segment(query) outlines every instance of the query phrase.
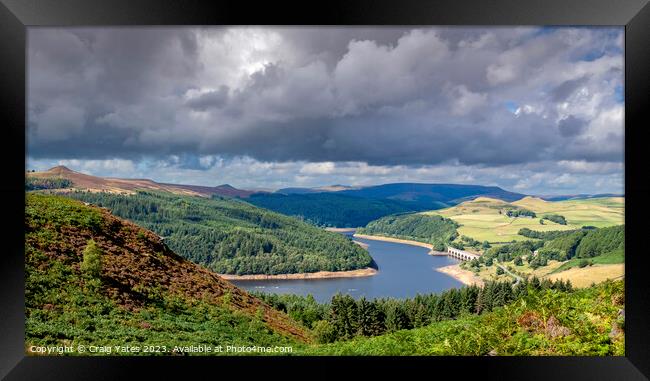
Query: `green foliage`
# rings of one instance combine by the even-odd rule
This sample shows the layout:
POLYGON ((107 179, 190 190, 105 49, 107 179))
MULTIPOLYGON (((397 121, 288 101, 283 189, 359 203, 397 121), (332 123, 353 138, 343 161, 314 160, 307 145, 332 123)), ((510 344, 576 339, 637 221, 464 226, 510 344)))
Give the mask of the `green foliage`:
POLYGON ((30 176, 25 178, 25 191, 39 190, 48 189, 55 189, 68 188, 72 186, 72 182, 70 180, 61 178, 39 178, 30 176))
POLYGON ((535 285, 529 284, 516 298, 501 306, 479 315, 461 314, 454 320, 435 322, 416 329, 405 329, 375 337, 357 337, 353 340, 311 347, 300 353, 307 355, 449 355, 482 356, 492 352, 498 355, 532 356, 547 355, 624 355, 624 336, 609 337, 613 326, 624 329, 624 322, 619 313, 624 306, 621 302, 624 294, 623 281, 605 283, 591 288, 572 292, 570 287, 554 288, 543 288, 539 282, 535 285))
POLYGON ((80 266, 81 271, 87 275, 92 278, 96 278, 100 276, 102 267, 102 250, 99 248, 94 240, 90 239, 84 249, 83 254, 83 260, 80 266))
POLYGON ((329 307, 327 304, 319 304, 311 295, 305 296, 290 294, 278 294, 258 292, 251 292, 251 294, 259 298, 274 308, 287 314, 295 320, 302 323, 307 328, 312 328, 317 322, 327 318, 329 307))
MULTIPOLYGON (((150 293, 157 302, 147 302, 141 309, 126 309, 109 296, 99 279, 83 275, 88 268, 93 273, 97 268, 99 248, 90 240, 84 251, 84 261, 80 269, 76 269, 78 258, 75 253, 63 249, 68 243, 70 236, 61 233, 84 226, 83 234, 87 234, 94 227, 101 227, 100 235, 109 232, 110 226, 104 226, 100 213, 91 208, 80 206, 78 202, 66 198, 48 195, 28 194, 27 199, 25 221, 25 346, 71 346, 86 345, 120 347, 129 345, 166 347, 168 352, 113 352, 109 355, 170 355, 174 346, 207 345, 244 345, 269 346, 296 345, 295 341, 270 330, 267 325, 248 315, 228 307, 165 292, 150 293), (57 254, 51 254, 50 249, 54 249, 57 254)), ((100 352, 86 352, 82 355, 107 355, 100 352)))
POLYGON ((336 339, 336 333, 334 329, 331 325, 329 321, 325 320, 320 320, 315 322, 313 328, 313 332, 316 338, 317 342, 322 343, 333 343, 336 339))
POLYGON ((567 222, 564 216, 556 214, 547 214, 542 217, 542 220, 547 220, 563 225, 567 225, 567 222))
POLYGON ((622 225, 598 229, 589 231, 580 242, 576 249, 575 255, 579 258, 591 258, 618 250, 624 251, 625 239, 625 226, 622 225))
MULTIPOLYGON (((510 281, 496 282, 487 282, 483 289, 476 286, 467 286, 460 289, 451 289, 438 294, 427 294, 405 299, 383 298, 368 300, 363 297, 357 300, 346 294, 338 294, 333 296, 330 303, 318 304, 311 296, 285 295, 258 293, 254 294, 275 308, 288 314, 306 327, 312 327, 319 343, 350 340, 360 336, 377 336, 385 333, 426 326, 432 323, 452 319, 456 319, 466 314, 476 314, 485 313, 511 302, 527 292, 528 288, 539 289, 553 289, 565 291, 571 290, 571 286, 561 281, 552 282, 548 281, 540 282, 536 277, 530 281, 524 280, 515 286, 510 281)), ((477 266, 479 261, 473 261, 477 266)))
POLYGON ((570 259, 575 256, 576 249, 582 239, 587 232, 580 230, 579 231, 575 231, 570 234, 558 236, 558 237, 552 240, 548 241, 544 244, 544 248, 547 252, 552 253, 558 253, 559 257, 566 259, 570 259))
POLYGON ((617 249, 617 250, 594 257, 588 259, 584 258, 574 258, 564 263, 559 267, 551 273, 558 273, 580 265, 584 259, 590 264, 619 264, 625 262, 624 249, 617 249))
POLYGON ((30 228, 40 234, 52 234, 57 231, 62 227, 71 227, 75 228, 88 229, 92 231, 98 231, 102 225, 102 217, 99 211, 87 208, 75 201, 57 196, 30 193, 26 195, 25 219, 30 221, 30 228), (53 229, 40 230, 46 225, 53 229))
POLYGON ((403 215, 397 215, 387 216, 371 222, 364 228, 356 230, 359 234, 380 235, 429 243, 435 246, 445 246, 457 237, 456 229, 460 226, 452 220, 438 215, 407 214, 403 215))
POLYGON ((518 232, 518 234, 526 237, 531 238, 545 240, 552 240, 556 238, 571 234, 579 230, 548 231, 538 231, 532 230, 528 228, 521 228, 518 232))
POLYGON ((543 242, 539 241, 529 241, 520 241, 496 247, 492 247, 485 252, 482 257, 486 259, 494 258, 501 262, 509 262, 520 256, 530 256, 533 252, 543 245, 543 242))
POLYGON ((117 216, 130 220, 164 237, 167 245, 174 251, 193 262, 204 265, 217 273, 234 274, 279 274, 324 271, 345 271, 367 267, 373 261, 366 251, 344 236, 326 231, 292 218, 259 208, 239 200, 216 197, 211 199, 158 193, 141 192, 135 195, 120 195, 104 193, 74 192, 70 197, 108 208, 117 216))
MULTIPOLYGON (((472 247, 477 249, 482 246, 481 242, 478 241, 470 237, 463 235, 461 235, 461 242, 462 242, 464 246, 472 247)), ((488 245, 489 247, 489 243, 488 241, 488 245)))
POLYGON ((571 231, 564 234, 558 234, 554 239, 547 241, 539 251, 539 257, 548 260, 569 261, 553 272, 562 271, 575 266, 582 265, 582 262, 575 260, 571 258, 590 258, 603 257, 589 263, 601 263, 605 264, 614 263, 623 263, 624 259, 624 245, 625 241, 624 232, 624 225, 619 225, 610 227, 598 229, 583 229, 576 231, 571 231))
POLYGON ((507 217, 527 217, 534 218, 536 217, 536 213, 530 210, 525 209, 521 208, 517 208, 515 209, 511 209, 506 212, 507 217))

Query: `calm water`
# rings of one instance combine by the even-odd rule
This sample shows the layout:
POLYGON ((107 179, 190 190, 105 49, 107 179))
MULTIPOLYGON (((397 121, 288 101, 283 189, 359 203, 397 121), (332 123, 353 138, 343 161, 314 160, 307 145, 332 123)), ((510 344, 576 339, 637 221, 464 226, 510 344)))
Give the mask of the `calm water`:
MULTIPOLYGON (((444 256, 432 256, 427 254, 428 249, 420 247, 396 243, 361 239, 354 239, 369 245, 368 251, 379 267, 379 271, 375 276, 356 278, 322 279, 300 280, 274 280, 232 281, 238 286, 249 290, 284 294, 289 293, 306 295, 311 293, 319 302, 329 302, 332 296, 339 292, 349 294, 356 298, 363 296, 370 299, 380 297, 394 297, 399 298, 412 297, 419 293, 426 293, 439 292, 456 287, 461 287, 462 283, 449 276, 435 271, 436 268, 458 263, 457 260, 444 256)), ((344 233, 350 237, 353 233, 344 233)))

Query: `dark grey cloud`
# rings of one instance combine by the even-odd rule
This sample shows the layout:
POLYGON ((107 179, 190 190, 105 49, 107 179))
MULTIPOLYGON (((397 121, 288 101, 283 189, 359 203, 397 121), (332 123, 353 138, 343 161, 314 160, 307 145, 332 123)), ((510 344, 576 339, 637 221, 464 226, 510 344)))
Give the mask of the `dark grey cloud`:
POLYGON ((589 76, 584 76, 579 78, 565 81, 551 91, 551 95, 554 102, 560 102, 566 100, 569 96, 573 94, 577 88, 586 84, 589 79, 589 76))
POLYGON ((560 133, 563 137, 572 137, 576 136, 580 134, 584 131, 587 126, 587 121, 571 115, 567 117, 560 120, 558 124, 559 129, 560 133))
POLYGON ((37 159, 88 159, 160 157, 175 155, 181 168, 204 169, 207 163, 197 161, 200 155, 247 156, 261 161, 364 162, 373 165, 406 165, 415 167, 453 162, 463 165, 500 166, 564 160, 621 161, 622 137, 622 105, 616 100, 615 87, 622 85, 622 55, 616 53, 622 29, 564 28, 549 29, 527 28, 308 28, 31 28, 28 39, 28 154, 37 159), (515 104, 516 111, 504 106, 515 104))
POLYGON ((217 90, 213 91, 209 91, 199 95, 187 101, 186 104, 190 108, 201 111, 205 111, 211 108, 219 108, 226 104, 227 100, 228 100, 229 90, 228 86, 223 85, 217 90))

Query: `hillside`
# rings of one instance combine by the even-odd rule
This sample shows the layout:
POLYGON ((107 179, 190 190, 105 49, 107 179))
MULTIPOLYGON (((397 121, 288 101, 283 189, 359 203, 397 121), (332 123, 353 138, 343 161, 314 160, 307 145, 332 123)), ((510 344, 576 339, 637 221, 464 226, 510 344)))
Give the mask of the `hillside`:
POLYGON ((46 171, 38 172, 30 172, 26 173, 27 179, 62 179, 70 181, 72 184, 66 184, 66 188, 72 188, 97 192, 102 191, 116 193, 131 194, 138 190, 163 191, 181 195, 203 196, 208 197, 215 194, 224 196, 235 197, 247 197, 254 192, 237 189, 229 185, 222 185, 214 187, 189 185, 158 183, 154 181, 146 179, 133 179, 105 178, 86 174, 74 171, 64 166, 57 166, 46 171))
POLYGON ((81 202, 58 196, 34 194, 28 194, 26 198, 25 221, 26 345, 114 345, 145 344, 172 347, 176 345, 278 345, 309 341, 309 335, 298 323, 208 270, 177 255, 161 242, 156 234, 113 216, 107 210, 85 205, 81 202))
POLYGON ((115 215, 127 219, 151 230, 165 238, 165 242, 177 253, 218 273, 241 275, 264 274, 271 275, 315 272, 320 271, 345 271, 365 268, 371 264, 372 259, 365 250, 340 234, 332 233, 292 218, 254 206, 240 200, 215 196, 207 198, 179 196, 161 192, 140 192, 135 195, 121 195, 105 193, 72 192, 68 196, 110 209, 115 215))
POLYGON ((457 231, 458 225, 450 219, 434 215, 409 214, 394 216, 387 216, 369 223, 365 228, 361 228, 357 230, 357 234, 375 235, 423 242, 432 244, 435 250, 442 251, 446 250, 446 246, 457 237, 457 231))
POLYGON ((308 188, 306 187, 298 187, 282 188, 275 191, 275 193, 288 195, 291 194, 306 194, 311 193, 332 192, 336 192, 353 189, 357 189, 360 187, 355 187, 337 184, 334 185, 308 188))
POLYGON ((320 226, 352 227, 364 226, 371 221, 392 214, 445 208, 468 199, 484 196, 496 197, 506 200, 517 200, 525 195, 505 191, 501 188, 470 185, 437 184, 396 183, 364 187, 337 186, 310 188, 284 188, 272 194, 259 193, 251 195, 248 201, 256 205, 288 215, 296 216, 320 226))
POLYGON ((620 198, 588 199, 582 200, 546 201, 539 198, 527 197, 510 203, 495 199, 482 197, 445 209, 423 212, 427 215, 438 215, 452 219, 461 225, 458 231, 460 235, 464 235, 479 241, 487 241, 491 244, 509 242, 513 240, 521 241, 529 239, 519 234, 520 229, 527 228, 536 231, 576 230, 586 226, 603 227, 624 224, 624 200, 620 198), (529 210, 537 214, 536 218, 516 217, 508 217, 505 213, 509 210, 529 210), (565 225, 546 219, 540 222, 545 216, 560 215, 566 219, 565 225))
POLYGON ((350 340, 309 347, 300 354, 313 355, 404 355, 429 356, 433 355, 492 356, 515 356, 592 355, 603 356, 614 355, 621 356, 625 354, 624 311, 624 286, 622 280, 568 293, 556 290, 529 290, 526 295, 505 306, 480 315, 464 314, 454 320, 435 322, 425 327, 398 331, 374 337, 361 337, 350 340))
POLYGON ((491 186, 448 184, 395 183, 381 185, 365 187, 360 189, 339 191, 339 193, 353 196, 371 198, 385 198, 389 199, 413 202, 422 207, 438 203, 449 204, 453 205, 465 200, 481 196, 501 199, 507 201, 511 201, 518 200, 526 195, 506 191, 498 187, 491 186))
POLYGON ((253 194, 246 201, 257 206, 302 219, 313 224, 320 226, 351 227, 365 226, 369 222, 387 215, 417 210, 410 203, 387 199, 371 199, 344 195, 337 192, 332 193, 278 194, 253 194))

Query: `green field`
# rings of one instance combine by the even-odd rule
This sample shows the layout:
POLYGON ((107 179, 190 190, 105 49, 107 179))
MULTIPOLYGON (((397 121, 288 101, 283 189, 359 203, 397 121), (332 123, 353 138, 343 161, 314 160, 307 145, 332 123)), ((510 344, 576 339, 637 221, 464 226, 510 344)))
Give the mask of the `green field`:
POLYGON ((428 215, 439 215, 452 219, 461 225, 458 229, 458 233, 475 239, 479 241, 487 241, 493 244, 509 242, 513 240, 526 240, 530 238, 518 235, 518 231, 523 228, 539 231, 568 230, 579 229, 583 226, 594 226, 598 228, 624 224, 624 198, 598 198, 592 199, 559 201, 553 202, 531 197, 527 197, 511 203, 496 199, 480 197, 474 200, 465 202, 453 207, 441 210, 421 212, 428 215), (505 215, 504 210, 513 208, 522 208, 530 210, 537 214, 536 218, 517 217, 513 218, 505 215), (559 214, 566 218, 568 224, 562 225, 544 219, 544 224, 540 224, 540 219, 547 214, 559 214))

